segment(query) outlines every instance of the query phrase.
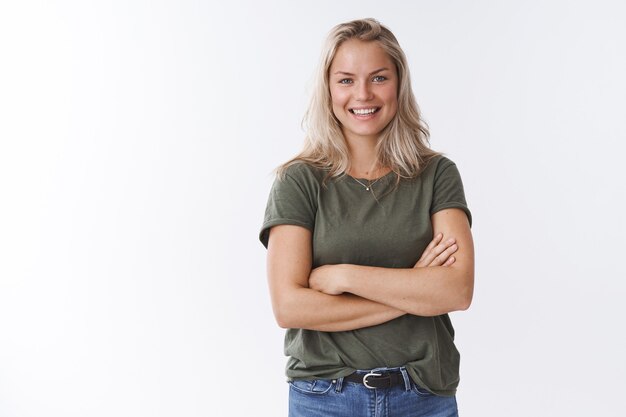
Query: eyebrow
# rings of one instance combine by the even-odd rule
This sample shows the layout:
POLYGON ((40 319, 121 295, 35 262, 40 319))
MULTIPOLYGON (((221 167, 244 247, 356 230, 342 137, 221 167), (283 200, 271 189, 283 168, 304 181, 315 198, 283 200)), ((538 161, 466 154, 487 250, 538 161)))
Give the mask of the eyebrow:
MULTIPOLYGON (((389 70, 389 68, 385 67, 381 68, 380 68, 374 71, 369 74, 370 76, 378 73, 384 71, 389 70)), ((343 75, 354 76, 354 74, 348 72, 342 71, 338 71, 333 74, 338 75, 343 75)))

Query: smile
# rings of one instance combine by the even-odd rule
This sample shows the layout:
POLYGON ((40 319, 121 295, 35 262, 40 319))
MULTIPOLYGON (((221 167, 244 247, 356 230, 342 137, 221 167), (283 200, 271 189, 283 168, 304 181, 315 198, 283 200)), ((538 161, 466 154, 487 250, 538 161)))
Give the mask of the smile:
POLYGON ((353 109, 349 109, 349 110, 352 114, 359 115, 369 115, 375 113, 380 110, 380 107, 375 107, 373 108, 369 108, 353 109))

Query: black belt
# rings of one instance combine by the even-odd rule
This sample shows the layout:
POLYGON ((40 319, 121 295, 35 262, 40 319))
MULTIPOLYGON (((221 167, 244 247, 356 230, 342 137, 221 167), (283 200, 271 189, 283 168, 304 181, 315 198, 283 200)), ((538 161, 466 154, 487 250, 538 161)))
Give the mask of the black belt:
POLYGON ((345 377, 344 381, 359 383, 365 385, 368 389, 389 388, 397 385, 404 384, 404 378, 401 372, 387 373, 381 373, 371 372, 367 374, 362 374, 354 373, 345 377))

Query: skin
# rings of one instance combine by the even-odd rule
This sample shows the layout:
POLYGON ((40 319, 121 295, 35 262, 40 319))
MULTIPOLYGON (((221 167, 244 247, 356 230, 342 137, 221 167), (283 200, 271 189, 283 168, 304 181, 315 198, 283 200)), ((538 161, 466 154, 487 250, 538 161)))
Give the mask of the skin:
MULTIPOLYGON (((373 267, 347 264, 331 265, 324 265, 313 270, 310 275, 309 284, 312 289, 331 295, 336 295, 348 292, 404 311, 411 314, 423 316, 433 316, 469 308, 473 292, 474 250, 468 221, 464 212, 459 209, 446 209, 432 215, 433 228, 437 234, 442 234, 454 255, 451 265, 443 262, 439 267, 435 261, 425 268, 402 269, 373 267)), ((440 259, 444 259, 445 253, 440 259)))
POLYGON ((395 64, 377 42, 365 42, 357 40, 348 40, 339 47, 329 70, 329 86, 333 112, 341 124, 343 134, 350 145, 360 142, 375 144, 380 133, 393 118, 397 111, 397 95, 398 83, 395 64), (376 109, 374 113, 362 115, 354 113, 354 109, 376 109))
POLYGON ((358 177, 381 176, 389 172, 389 169, 380 167, 376 172, 371 172, 376 162, 375 147, 380 133, 394 117, 397 111, 397 96, 398 82, 395 64, 377 42, 365 42, 357 40, 348 40, 339 47, 329 70, 329 86, 333 112, 339 121, 350 152, 352 170, 351 174, 358 177), (354 109, 376 109, 375 113, 367 115, 356 115, 354 109))
MULTIPOLYGON (((461 209, 445 209, 431 215, 434 237, 413 268, 383 268, 349 264, 325 265, 312 269, 312 232, 306 228, 293 225, 277 225, 270 229, 267 257, 267 274, 274 313, 279 326, 286 328, 299 328, 326 331, 343 331, 377 325, 407 314, 432 316, 469 308, 472 299, 474 278, 474 254, 472 238, 467 217, 461 209)), ((380 134, 397 112, 397 78, 394 64, 377 42, 350 40, 340 46, 329 70, 330 91, 333 111, 340 122, 350 152, 351 166, 349 174, 364 178, 374 178, 389 172, 389 168, 376 167, 375 147, 380 134), (375 113, 363 116, 354 114, 354 109, 376 109, 375 113)))
MULTIPOLYGON (((344 267, 360 267, 356 265, 345 264, 335 265, 325 265, 312 270, 312 236, 311 231, 303 227, 292 225, 278 225, 271 228, 268 246, 267 273, 273 310, 279 326, 285 328, 299 328, 324 331, 338 331, 351 330, 380 324, 404 315, 407 311, 354 294, 337 292, 332 288, 334 280, 341 280, 344 267), (328 287, 327 292, 313 288, 328 287)), ((438 268, 451 268, 456 262, 458 247, 453 239, 444 239, 442 233, 438 233, 414 267, 414 271, 438 268)), ((390 268, 387 272, 406 271, 398 269, 390 268)))

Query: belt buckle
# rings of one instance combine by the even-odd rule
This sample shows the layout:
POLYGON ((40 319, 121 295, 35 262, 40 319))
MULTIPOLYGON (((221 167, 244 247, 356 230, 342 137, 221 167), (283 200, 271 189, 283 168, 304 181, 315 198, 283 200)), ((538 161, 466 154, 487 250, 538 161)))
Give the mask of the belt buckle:
POLYGON ((367 378, 370 377, 378 377, 383 375, 380 373, 370 372, 364 376, 363 379, 363 385, 369 389, 376 389, 376 387, 370 386, 367 382, 367 378))

